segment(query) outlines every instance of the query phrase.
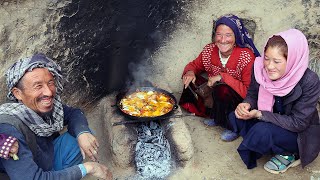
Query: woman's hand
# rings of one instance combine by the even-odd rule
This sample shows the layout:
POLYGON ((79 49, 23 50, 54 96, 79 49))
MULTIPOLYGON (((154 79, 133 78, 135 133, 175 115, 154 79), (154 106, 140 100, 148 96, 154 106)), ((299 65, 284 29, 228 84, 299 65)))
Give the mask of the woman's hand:
POLYGON ((17 156, 19 147, 18 141, 15 141, 10 150, 9 155, 15 160, 19 160, 19 157, 17 156))
POLYGON ((196 77, 194 72, 192 71, 187 71, 183 76, 183 82, 185 90, 188 86, 189 86, 190 82, 195 83, 196 77))
POLYGON ((249 103, 240 103, 237 107, 235 111, 235 114, 238 119, 249 120, 249 119, 258 118, 258 119, 261 118, 262 114, 261 111, 254 109, 250 111, 249 112, 250 107, 251 107, 249 103))
POLYGON ((249 111, 249 110, 251 106, 249 103, 240 103, 237 107, 235 111, 235 114, 238 119, 244 119, 244 120, 248 119, 249 111))
POLYGON ((18 154, 18 152, 19 146, 18 141, 15 141, 10 150, 10 154, 18 154))
POLYGON ((221 80, 222 79, 221 75, 219 75, 215 76, 209 77, 207 85, 210 87, 212 87, 216 82, 221 80))

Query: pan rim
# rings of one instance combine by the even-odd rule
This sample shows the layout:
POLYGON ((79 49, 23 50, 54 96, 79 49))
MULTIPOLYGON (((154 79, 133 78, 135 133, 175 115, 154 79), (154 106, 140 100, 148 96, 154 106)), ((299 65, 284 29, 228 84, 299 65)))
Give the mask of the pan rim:
POLYGON ((142 121, 149 121, 161 119, 165 119, 167 117, 169 118, 170 116, 178 106, 177 103, 177 101, 174 95, 166 90, 165 90, 161 88, 148 86, 144 86, 142 87, 138 87, 134 89, 124 91, 123 90, 122 95, 119 95, 120 93, 116 96, 120 96, 120 97, 117 98, 117 106, 120 112, 126 117, 130 119, 139 120, 139 122, 142 121), (123 98, 135 92, 147 92, 145 91, 150 91, 159 92, 164 94, 171 98, 173 102, 173 107, 170 111, 165 114, 159 116, 145 117, 134 116, 124 112, 121 108, 121 103, 120 103, 123 98))

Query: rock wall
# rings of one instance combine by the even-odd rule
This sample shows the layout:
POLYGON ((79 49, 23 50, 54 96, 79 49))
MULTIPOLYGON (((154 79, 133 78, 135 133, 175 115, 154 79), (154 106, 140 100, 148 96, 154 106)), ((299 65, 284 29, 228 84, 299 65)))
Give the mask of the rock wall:
POLYGON ((47 0, 43 1, 38 1, 26 0, 22 1, 10 0, 4 0, 0 2, 0 53, 0 65, 1 63, 0 74, 1 79, 0 82, 1 93, 0 98, 2 102, 5 99, 6 89, 4 77, 3 77, 6 70, 10 65, 18 59, 24 57, 29 56, 36 52, 42 52, 47 53, 48 49, 50 49, 50 44, 56 43, 55 38, 57 35, 56 25, 60 18, 59 14, 62 7, 64 7, 67 2, 55 2, 47 0))
POLYGON ((261 51, 266 39, 274 33, 291 28, 298 28, 306 34, 310 45, 310 67, 320 74, 319 60, 320 56, 320 10, 320 0, 294 0, 290 1, 280 0, 261 1, 251 0, 236 1, 228 0, 203 1, 183 0, 178 1, 170 0, 153 1, 143 0, 122 1, 110 0, 97 0, 93 1, 83 0, 2 0, 0 4, 0 62, 2 66, 0 70, 0 101, 4 101, 5 95, 4 71, 17 59, 31 55, 37 52, 42 52, 54 59, 62 66, 64 75, 66 79, 64 97, 69 104, 76 104, 83 107, 96 101, 108 93, 124 87, 131 81, 148 79, 154 82, 167 81, 174 92, 180 92, 182 85, 180 78, 184 66, 198 55, 205 44, 211 42, 213 21, 223 14, 233 13, 246 20, 248 26, 253 27, 255 45, 261 51))

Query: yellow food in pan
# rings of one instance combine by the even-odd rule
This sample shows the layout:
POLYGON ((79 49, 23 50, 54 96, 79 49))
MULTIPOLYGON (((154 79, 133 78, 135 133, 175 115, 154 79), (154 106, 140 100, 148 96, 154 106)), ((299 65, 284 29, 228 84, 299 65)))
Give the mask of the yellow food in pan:
POLYGON ((173 109, 174 103, 173 99, 167 95, 163 93, 154 91, 139 91, 126 96, 120 101, 120 109, 127 114, 138 117, 155 117, 163 115, 169 112, 173 109))

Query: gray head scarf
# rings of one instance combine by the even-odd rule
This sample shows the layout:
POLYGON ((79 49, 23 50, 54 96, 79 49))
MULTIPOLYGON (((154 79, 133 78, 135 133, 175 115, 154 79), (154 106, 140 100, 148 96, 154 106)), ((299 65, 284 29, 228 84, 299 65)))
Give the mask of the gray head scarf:
POLYGON ((15 63, 7 70, 6 74, 6 78, 7 86, 9 91, 7 95, 8 99, 16 102, 12 103, 6 103, 0 106, 0 114, 5 114, 14 116, 21 120, 24 124, 28 126, 36 135, 46 137, 50 136, 55 132, 62 130, 63 126, 63 109, 61 101, 59 94, 62 92, 63 88, 61 83, 62 77, 61 72, 61 68, 53 61, 44 55, 42 54, 36 54, 29 58, 24 58, 19 60, 15 63), (52 115, 43 117, 40 116, 35 112, 17 100, 11 91, 17 84, 19 82, 26 72, 30 72, 36 68, 47 68, 51 72, 55 79, 57 86, 57 92, 54 98, 52 115))

